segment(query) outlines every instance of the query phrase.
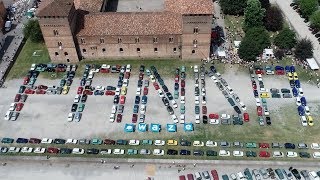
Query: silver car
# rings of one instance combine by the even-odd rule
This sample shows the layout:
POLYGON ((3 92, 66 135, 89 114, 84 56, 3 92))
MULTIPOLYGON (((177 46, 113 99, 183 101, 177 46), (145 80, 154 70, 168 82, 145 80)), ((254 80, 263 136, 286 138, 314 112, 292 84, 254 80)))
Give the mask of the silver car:
POLYGON ((141 155, 150 155, 151 154, 150 150, 145 149, 141 149, 140 152, 141 155))

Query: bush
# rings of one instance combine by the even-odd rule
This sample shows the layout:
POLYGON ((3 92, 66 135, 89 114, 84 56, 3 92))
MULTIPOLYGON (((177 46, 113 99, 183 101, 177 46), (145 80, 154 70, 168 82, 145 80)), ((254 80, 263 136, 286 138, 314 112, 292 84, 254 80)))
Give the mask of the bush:
POLYGON ((31 19, 33 20, 30 20, 26 23, 24 28, 23 31, 24 35, 27 40, 29 37, 32 42, 43 42, 43 37, 38 20, 37 20, 31 19))

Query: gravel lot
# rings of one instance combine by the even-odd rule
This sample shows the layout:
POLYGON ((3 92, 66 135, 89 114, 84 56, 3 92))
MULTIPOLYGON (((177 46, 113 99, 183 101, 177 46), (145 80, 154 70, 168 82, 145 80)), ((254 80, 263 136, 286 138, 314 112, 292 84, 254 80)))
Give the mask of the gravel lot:
MULTIPOLYGON (((80 79, 75 79, 68 95, 30 95, 17 121, 0 121, 0 136, 14 137, 15 138, 21 137, 80 138, 105 137, 116 138, 120 137, 127 138, 143 138, 147 133, 150 138, 159 136, 158 134, 149 132, 145 133, 141 133, 137 131, 134 133, 124 133, 124 123, 131 123, 132 112, 137 84, 137 76, 130 77, 130 80, 122 123, 109 123, 109 116, 111 112, 113 97, 109 96, 89 96, 80 122, 67 122, 67 116, 71 109, 71 106, 79 84, 80 79)), ((241 99, 248 107, 248 112, 255 118, 255 100, 251 89, 250 78, 246 73, 236 72, 236 69, 232 69, 222 75, 231 86, 241 99)), ((172 123, 171 119, 152 85, 149 89, 146 117, 146 123, 160 123, 163 129, 167 123, 172 123)), ((206 81, 208 113, 234 113, 233 109, 216 86, 211 79, 207 78, 206 81)), ((1 97, 0 106, 0 115, 4 116, 14 98, 15 94, 22 82, 22 79, 9 81, 6 85, 8 87, 0 90, 1 97)), ((186 89, 186 122, 194 122, 194 84, 193 75, 187 74, 186 89)), ((272 76, 264 78, 265 88, 280 88, 289 87, 288 80, 284 77, 277 77, 272 76)), ((294 99, 282 99, 268 99, 268 105, 271 112, 284 108, 289 105, 294 105, 294 99)), ((318 88, 302 83, 308 103, 315 104, 319 101, 318 88)), ((93 80, 93 86, 101 85, 105 86, 110 85, 116 85, 117 78, 109 75, 104 76, 98 75, 93 80)), ((59 79, 54 81, 41 78, 37 80, 36 84, 55 85, 59 83, 59 79)), ((163 78, 171 93, 173 93, 174 77, 167 78, 163 78)), ((178 135, 186 135, 183 129, 183 125, 178 124, 178 135)), ((174 136, 176 133, 168 133, 164 128, 161 133, 161 136, 174 136)), ((179 109, 181 101, 177 101, 179 106, 174 113, 179 117, 180 113, 179 109)), ((319 111, 311 107, 311 113, 319 115, 319 111)), ((298 115, 294 115, 290 118, 295 118, 299 129, 298 115)), ((257 122, 251 120, 250 124, 256 124, 257 122)), ((197 125, 194 130, 202 126, 204 125, 197 125)), ((137 72, 137 69, 132 70, 137 72)), ((316 125, 319 122, 315 121, 316 125)))

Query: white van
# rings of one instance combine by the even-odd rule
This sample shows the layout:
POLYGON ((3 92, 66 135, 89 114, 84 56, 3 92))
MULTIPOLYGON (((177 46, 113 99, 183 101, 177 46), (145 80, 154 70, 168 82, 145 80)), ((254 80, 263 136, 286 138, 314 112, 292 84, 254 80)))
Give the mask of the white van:
POLYGON ((12 21, 6 21, 5 24, 5 31, 8 32, 11 30, 12 25, 12 21))

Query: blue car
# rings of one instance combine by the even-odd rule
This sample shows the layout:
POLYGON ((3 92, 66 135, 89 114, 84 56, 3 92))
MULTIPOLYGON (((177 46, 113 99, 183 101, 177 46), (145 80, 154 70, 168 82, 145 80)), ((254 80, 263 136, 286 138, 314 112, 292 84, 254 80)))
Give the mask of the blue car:
POLYGON ((137 105, 134 105, 133 112, 134 113, 138 113, 139 109, 139 105, 135 104, 137 105))
POLYGON ((275 66, 275 71, 279 70, 283 70, 285 69, 281 66, 275 66))
POLYGON ((295 72, 295 67, 294 66, 290 66, 290 71, 291 73, 295 72))
POLYGON ((304 107, 302 106, 298 106, 297 110, 298 109, 299 116, 304 116, 305 112, 304 107))
POLYGON ((293 96, 296 97, 298 96, 298 90, 294 87, 293 86, 292 93, 293 91, 293 96))
POLYGON ((301 97, 301 100, 300 98, 302 106, 306 106, 307 105, 306 98, 305 97, 301 97))
POLYGON ((285 69, 286 73, 291 72, 290 70, 290 66, 285 66, 285 69))
POLYGON ((143 95, 145 96, 142 96, 141 104, 142 103, 143 104, 147 104, 147 98, 148 100, 147 96, 143 95))
POLYGON ((24 143, 22 144, 28 143, 29 140, 25 138, 18 138, 16 141, 16 143, 24 143))
POLYGON ((295 80, 295 87, 297 88, 301 88, 300 81, 299 80, 295 80))

